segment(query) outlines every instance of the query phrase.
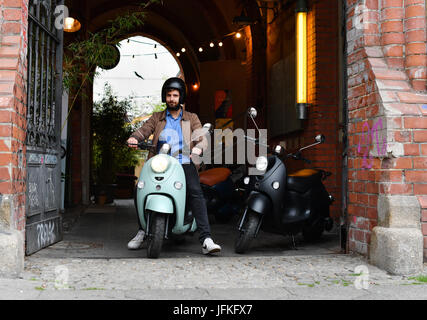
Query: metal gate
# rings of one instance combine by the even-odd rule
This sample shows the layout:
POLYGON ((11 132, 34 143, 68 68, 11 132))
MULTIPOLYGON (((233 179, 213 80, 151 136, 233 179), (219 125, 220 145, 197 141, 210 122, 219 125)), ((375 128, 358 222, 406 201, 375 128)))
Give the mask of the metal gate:
POLYGON ((30 0, 29 6, 28 45, 27 135, 26 140, 27 153, 26 206, 26 255, 31 254, 58 241, 62 240, 62 227, 60 212, 59 213, 61 194, 60 140, 62 89, 63 29, 55 27, 55 7, 63 4, 63 0, 30 0))

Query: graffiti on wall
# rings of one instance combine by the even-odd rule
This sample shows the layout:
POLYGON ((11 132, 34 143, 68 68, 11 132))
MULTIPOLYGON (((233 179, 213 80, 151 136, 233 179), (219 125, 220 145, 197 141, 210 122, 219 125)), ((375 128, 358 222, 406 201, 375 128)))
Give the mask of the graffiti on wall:
POLYGON ((382 119, 377 120, 372 127, 371 129, 367 120, 363 125, 362 129, 363 129, 361 137, 359 140, 358 149, 358 154, 363 156, 362 164, 362 168, 372 169, 373 164, 373 156, 369 153, 373 142, 377 147, 377 152, 378 156, 385 156, 387 149, 387 140, 385 136, 381 141, 380 138, 380 131, 383 127, 382 119))

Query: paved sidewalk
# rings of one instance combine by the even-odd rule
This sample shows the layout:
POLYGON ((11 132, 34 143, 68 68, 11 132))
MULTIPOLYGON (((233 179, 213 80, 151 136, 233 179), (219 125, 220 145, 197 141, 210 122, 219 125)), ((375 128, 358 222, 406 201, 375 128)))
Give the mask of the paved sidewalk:
POLYGON ((20 279, 0 279, 0 299, 115 299, 216 300, 335 299, 427 299, 427 264, 424 271, 425 278, 397 276, 393 276, 369 264, 363 257, 339 254, 339 240, 335 234, 327 234, 317 245, 309 245, 297 240, 298 251, 293 249, 288 238, 266 234, 262 234, 257 238, 251 251, 244 255, 235 254, 232 247, 234 236, 233 225, 212 225, 212 232, 224 247, 220 256, 203 256, 196 237, 191 237, 183 244, 167 244, 159 260, 146 259, 146 249, 128 251, 125 244, 135 232, 135 217, 128 202, 118 202, 114 207, 101 209, 91 208, 81 217, 72 230, 64 235, 64 241, 25 258, 25 270, 20 279))
POLYGON ((411 277, 393 276, 368 264, 363 258, 344 255, 321 255, 317 256, 271 257, 213 257, 144 259, 55 259, 27 257, 26 268, 21 280, 0 279, 0 299, 164 299, 169 300, 180 299, 262 299, 427 299, 427 284, 411 277), (362 266, 362 271, 369 272, 363 277, 356 266, 362 266))

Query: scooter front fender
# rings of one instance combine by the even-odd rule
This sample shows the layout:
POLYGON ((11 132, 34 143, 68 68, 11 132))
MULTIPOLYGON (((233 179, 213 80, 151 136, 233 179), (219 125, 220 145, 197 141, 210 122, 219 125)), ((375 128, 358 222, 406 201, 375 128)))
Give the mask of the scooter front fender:
POLYGON ((172 199, 164 195, 156 194, 151 194, 147 196, 145 207, 145 210, 149 210, 168 214, 173 214, 174 212, 174 207, 172 199))
POLYGON ((259 192, 251 192, 249 196, 247 202, 247 208, 262 215, 270 211, 271 211, 272 205, 271 200, 265 195, 259 192))

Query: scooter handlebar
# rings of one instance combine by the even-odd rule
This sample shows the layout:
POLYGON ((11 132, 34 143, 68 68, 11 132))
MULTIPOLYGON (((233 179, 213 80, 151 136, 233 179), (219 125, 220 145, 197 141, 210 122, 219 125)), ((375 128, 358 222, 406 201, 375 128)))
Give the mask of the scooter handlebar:
POLYGON ((127 144, 130 146, 135 146, 141 149, 148 149, 153 147, 154 145, 148 143, 144 141, 140 142, 136 144, 127 144))

